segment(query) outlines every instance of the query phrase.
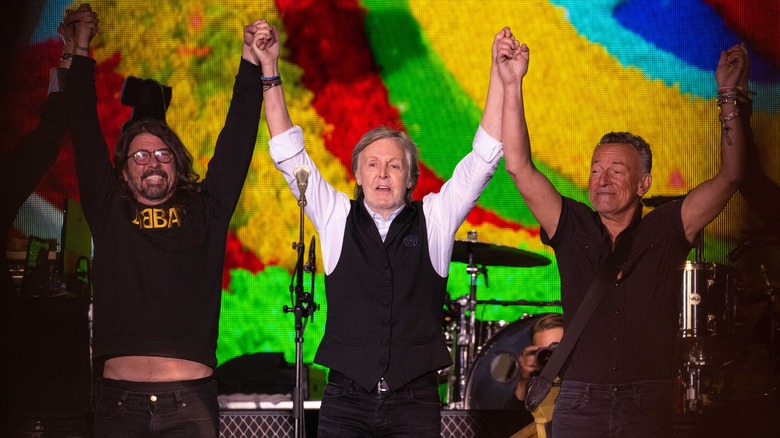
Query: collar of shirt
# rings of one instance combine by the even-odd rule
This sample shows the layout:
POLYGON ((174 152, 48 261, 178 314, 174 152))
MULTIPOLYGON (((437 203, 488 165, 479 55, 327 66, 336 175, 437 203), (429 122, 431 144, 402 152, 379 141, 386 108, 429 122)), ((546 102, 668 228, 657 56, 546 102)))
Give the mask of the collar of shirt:
POLYGON ((398 215, 405 206, 404 204, 396 210, 392 212, 388 215, 387 219, 384 219, 381 215, 374 212, 370 209, 364 199, 364 206, 371 216, 375 223, 382 239, 383 242, 387 235, 390 226, 395 217, 398 215))
MULTIPOLYGON (((641 202, 640 202, 635 209, 631 221, 627 227, 619 233, 617 239, 620 239, 624 235, 632 232, 636 229, 643 218, 643 208, 641 202)), ((612 245, 611 239, 608 231, 601 220, 601 216, 597 212, 593 211, 593 216, 601 230, 604 242, 608 242, 612 245)), ((605 256, 609 254, 610 250, 605 256)))

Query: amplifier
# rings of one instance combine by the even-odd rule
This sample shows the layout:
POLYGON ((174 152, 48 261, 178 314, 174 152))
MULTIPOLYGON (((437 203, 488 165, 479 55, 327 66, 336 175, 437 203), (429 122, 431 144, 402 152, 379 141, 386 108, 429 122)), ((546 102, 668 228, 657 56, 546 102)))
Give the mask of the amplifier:
MULTIPOLYGON (((506 438, 517 432, 532 421, 530 414, 524 411, 500 410, 443 410, 441 416, 441 438, 506 438)), ((294 420, 290 411, 230 411, 222 410, 220 423, 221 437, 226 438, 244 438, 248 437, 265 438, 294 438, 294 420)), ((318 410, 310 410, 305 411, 305 424, 306 434, 308 438, 316 437, 318 410)))

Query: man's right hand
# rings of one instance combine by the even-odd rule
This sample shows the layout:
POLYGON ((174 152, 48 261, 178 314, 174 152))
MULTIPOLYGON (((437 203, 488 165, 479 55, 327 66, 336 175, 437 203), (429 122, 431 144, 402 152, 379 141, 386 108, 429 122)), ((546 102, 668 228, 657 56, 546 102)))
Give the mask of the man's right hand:
POLYGON ((249 25, 244 28, 244 35, 243 54, 244 58, 261 66, 264 76, 272 76, 277 74, 277 62, 280 51, 278 32, 271 24, 262 19, 260 19, 249 25))
POLYGON ((75 40, 76 45, 75 49, 75 53, 83 52, 82 54, 88 55, 88 49, 91 41, 97 33, 99 29, 99 20, 96 13, 92 11, 91 6, 87 3, 82 3, 77 10, 67 10, 61 26, 67 29, 68 26, 72 26, 74 30, 75 40))

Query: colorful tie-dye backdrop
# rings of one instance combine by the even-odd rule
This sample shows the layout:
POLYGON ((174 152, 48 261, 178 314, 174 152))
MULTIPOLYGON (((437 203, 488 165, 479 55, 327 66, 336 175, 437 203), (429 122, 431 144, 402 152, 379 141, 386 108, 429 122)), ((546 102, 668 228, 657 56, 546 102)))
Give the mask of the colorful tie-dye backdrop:
MULTIPOLYGON (((765 169, 776 178, 780 165, 777 149, 780 132, 780 48, 778 3, 755 0, 623 0, 432 1, 340 0, 216 1, 92 1, 100 17, 100 32, 94 42, 101 118, 109 145, 113 143, 131 110, 118 102, 122 83, 130 75, 157 80, 174 88, 168 120, 191 150, 199 173, 203 174, 225 116, 240 53, 242 27, 258 18, 266 18, 280 28, 284 55, 280 66, 292 119, 306 131, 307 147, 327 179, 344 192, 351 193, 350 151, 363 131, 380 124, 406 129, 419 145, 423 172, 415 197, 437 190, 470 146, 486 95, 492 36, 506 24, 531 50, 531 67, 525 83, 527 114, 536 162, 565 195, 587 202, 586 179, 592 147, 604 132, 626 130, 642 135, 655 148, 654 184, 648 196, 682 195, 718 170, 719 130, 715 100, 714 68, 720 51, 744 40, 751 54, 755 95, 754 125, 765 169)), ((220 362, 245 353, 283 351, 289 363, 295 360, 293 317, 282 310, 290 301, 291 271, 297 257, 290 244, 298 239, 299 208, 267 153, 268 134, 263 121, 252 167, 231 227, 223 287, 223 304, 218 352, 220 362)), ((49 1, 25 53, 12 67, 13 96, 3 113, 3 148, 34 124, 45 95, 49 67, 56 65, 62 45, 54 32, 66 3, 49 1)), ((479 239, 553 256, 539 241, 539 228, 501 167, 456 237, 476 229, 479 239)), ((545 268, 488 267, 487 279, 480 277, 477 286, 478 299, 553 301, 559 298, 557 268, 554 262, 545 268)), ((737 241, 736 232, 745 225, 746 207, 738 195, 706 232, 705 260, 721 263, 737 241)), ((35 193, 56 214, 66 197, 78 199, 72 151, 68 145, 35 193)), ((306 329, 303 356, 310 363, 323 331, 326 305, 321 272, 315 277, 315 300, 322 306, 306 329)), ((532 306, 478 306, 477 318, 516 320, 524 313, 537 313, 560 308, 532 306)), ((470 280, 465 263, 453 262, 448 288, 453 299, 469 293, 470 280)), ((306 245, 314 227, 306 220, 306 245)))

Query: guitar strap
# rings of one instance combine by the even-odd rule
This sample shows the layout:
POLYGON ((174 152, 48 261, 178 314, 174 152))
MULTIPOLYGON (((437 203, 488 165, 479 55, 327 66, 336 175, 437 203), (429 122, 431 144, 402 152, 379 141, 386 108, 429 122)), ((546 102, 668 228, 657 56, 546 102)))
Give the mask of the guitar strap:
POLYGON ((633 231, 619 237, 615 249, 607 258, 574 316, 570 325, 566 328, 561 341, 552 354, 540 374, 531 381, 525 403, 526 408, 529 412, 533 412, 548 394, 554 381, 574 347, 588 321, 598 306, 606 291, 609 283, 615 279, 632 246, 633 240, 633 231))

